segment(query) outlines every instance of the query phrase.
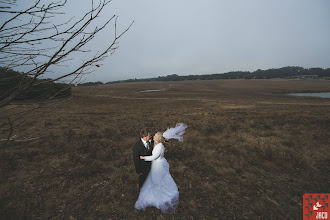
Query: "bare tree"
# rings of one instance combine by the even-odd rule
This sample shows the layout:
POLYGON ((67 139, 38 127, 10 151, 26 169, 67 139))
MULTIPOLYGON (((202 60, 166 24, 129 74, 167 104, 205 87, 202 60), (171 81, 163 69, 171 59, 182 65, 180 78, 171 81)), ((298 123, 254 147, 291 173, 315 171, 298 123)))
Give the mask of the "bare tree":
POLYGON ((34 108, 20 112, 13 113, 4 108, 23 93, 43 83, 55 82, 66 78, 71 80, 71 83, 78 79, 83 74, 94 72, 94 68, 100 66, 101 62, 108 56, 114 53, 118 48, 118 40, 132 27, 133 21, 123 32, 117 33, 117 22, 118 16, 114 15, 110 17, 99 26, 96 25, 97 19, 101 17, 101 13, 109 4, 112 0, 107 0, 91 1, 91 8, 81 17, 77 19, 72 18, 60 23, 56 23, 56 17, 64 13, 61 11, 67 4, 67 0, 60 0, 56 2, 44 3, 48 1, 37 0, 31 4, 31 6, 20 10, 17 0, 0 0, 0 13, 7 16, 7 19, 1 19, 0 26, 0 66, 8 70, 13 69, 25 69, 24 73, 20 75, 19 83, 4 92, 0 96, 0 117, 1 122, 0 126, 2 134, 7 134, 9 139, 12 133, 14 122, 25 115, 29 112, 34 110, 34 108), (113 37, 101 51, 92 51, 87 47, 92 40, 104 30, 109 24, 113 24, 113 37), (91 55, 85 60, 79 62, 76 66, 72 66, 73 61, 79 57, 79 53, 91 55), (54 72, 54 67, 63 66, 68 66, 70 63, 70 68, 60 74, 54 72), (38 80, 46 75, 50 79, 42 81, 38 80))

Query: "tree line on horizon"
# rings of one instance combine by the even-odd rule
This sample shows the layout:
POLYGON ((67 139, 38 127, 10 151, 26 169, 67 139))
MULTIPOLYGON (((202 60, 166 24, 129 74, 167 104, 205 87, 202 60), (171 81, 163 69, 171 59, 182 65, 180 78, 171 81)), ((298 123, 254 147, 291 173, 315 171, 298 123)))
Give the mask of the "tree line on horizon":
POLYGON ((245 71, 235 71, 224 73, 209 74, 199 75, 192 75, 182 76, 175 74, 153 78, 132 79, 115 81, 104 83, 100 81, 96 82, 89 82, 78 84, 78 86, 98 85, 105 84, 119 83, 130 82, 141 82, 164 81, 173 81, 196 80, 204 80, 227 79, 261 79, 284 78, 302 78, 306 77, 321 78, 326 78, 330 77, 330 68, 325 69, 319 68, 311 68, 307 69, 300 67, 283 67, 283 68, 263 70, 259 69, 253 72, 245 71))
MULTIPOLYGON (((71 86, 67 84, 63 83, 56 83, 49 79, 36 79, 36 83, 30 88, 15 98, 17 100, 41 99, 47 99, 53 97, 67 97, 71 95, 71 86)), ((27 76, 26 74, 18 72, 13 70, 0 67, 0 100, 4 100, 6 98, 18 87, 28 81, 33 80, 33 77, 27 76)))
MULTIPOLYGON (((173 81, 196 80, 204 80, 227 79, 261 79, 284 78, 302 78, 306 77, 321 78, 330 78, 330 68, 325 69, 319 68, 311 68, 307 69, 300 67, 282 67, 284 68, 263 70, 259 69, 253 72, 245 71, 235 71, 224 73, 197 75, 192 75, 182 76, 175 74, 153 78, 132 79, 108 82, 105 83, 100 81, 94 82, 79 83, 77 86, 86 86, 118 83, 131 82, 141 82, 164 81, 173 81)), ((44 83, 49 79, 37 79, 41 82, 44 82, 33 88, 18 98, 19 99, 28 99, 40 97, 42 93, 42 97, 55 95, 57 97, 71 96, 71 87, 64 83, 44 83)), ((5 97, 5 92, 22 82, 22 80, 28 80, 30 79, 25 77, 24 73, 20 73, 13 70, 7 69, 0 67, 0 82, 1 88, 0 90, 1 98, 5 97)))

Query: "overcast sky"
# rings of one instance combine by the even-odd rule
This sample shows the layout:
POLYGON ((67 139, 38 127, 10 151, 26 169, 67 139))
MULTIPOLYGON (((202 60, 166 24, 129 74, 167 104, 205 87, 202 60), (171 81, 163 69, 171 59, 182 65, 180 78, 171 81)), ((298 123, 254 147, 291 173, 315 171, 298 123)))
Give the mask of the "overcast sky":
MULTIPOLYGON (((133 20, 133 26, 119 41, 120 48, 111 56, 104 60, 101 67, 87 77, 86 81, 101 81, 105 82, 133 78, 147 78, 175 74, 181 75, 222 73, 232 71, 254 71, 258 69, 280 68, 286 66, 300 66, 306 68, 317 67, 330 68, 330 0, 161 0, 113 0, 103 13, 101 20, 110 17, 115 14, 119 15, 118 22, 118 30, 125 30, 133 20)), ((81 12, 90 8, 91 0, 69 0, 68 14, 78 16, 81 12)), ((110 29, 101 35, 91 46, 96 47, 103 47, 108 45, 113 34, 110 29)))

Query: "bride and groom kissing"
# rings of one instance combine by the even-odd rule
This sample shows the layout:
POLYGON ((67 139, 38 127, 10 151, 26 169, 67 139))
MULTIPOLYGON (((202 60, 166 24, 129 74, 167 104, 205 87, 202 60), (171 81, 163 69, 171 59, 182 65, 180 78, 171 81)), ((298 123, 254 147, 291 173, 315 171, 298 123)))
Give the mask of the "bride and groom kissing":
POLYGON ((141 139, 137 141, 133 148, 133 157, 136 173, 139 174, 139 179, 140 193, 138 199, 135 204, 135 208, 138 210, 143 210, 147 207, 153 206, 162 211, 162 213, 174 213, 179 201, 179 193, 178 188, 169 171, 169 165, 167 161, 164 157, 165 148, 164 145, 165 139, 176 139, 180 141, 184 141, 182 137, 187 127, 184 123, 178 123, 175 128, 169 128, 164 133, 158 132, 152 137, 151 132, 145 129, 141 130, 140 135, 141 139))

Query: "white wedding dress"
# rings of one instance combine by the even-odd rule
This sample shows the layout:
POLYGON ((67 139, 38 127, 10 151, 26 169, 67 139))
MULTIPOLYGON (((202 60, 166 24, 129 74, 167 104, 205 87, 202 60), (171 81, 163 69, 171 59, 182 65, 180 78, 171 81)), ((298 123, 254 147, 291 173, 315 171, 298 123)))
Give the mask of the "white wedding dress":
POLYGON ((146 156, 145 159, 147 161, 152 161, 151 169, 140 191, 139 197, 135 204, 135 208, 139 210, 145 210, 146 207, 153 206, 162 211, 162 213, 174 213, 179 201, 179 192, 177 186, 169 172, 169 165, 164 156, 165 146, 161 143, 154 146, 154 150, 152 152, 152 156, 146 156))

